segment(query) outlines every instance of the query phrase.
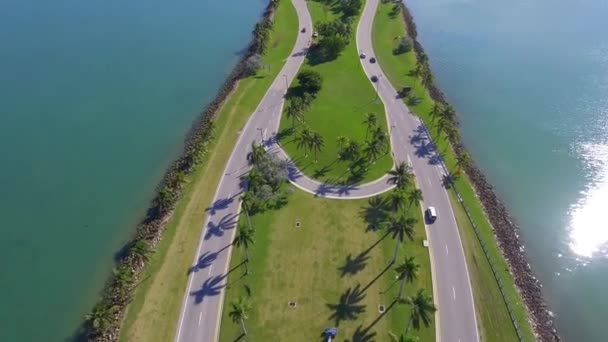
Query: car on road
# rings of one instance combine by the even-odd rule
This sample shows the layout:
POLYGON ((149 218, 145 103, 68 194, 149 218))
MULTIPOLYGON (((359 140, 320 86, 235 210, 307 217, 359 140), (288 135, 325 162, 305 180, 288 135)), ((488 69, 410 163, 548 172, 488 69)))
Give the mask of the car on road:
POLYGON ((427 222, 431 223, 435 221, 437 217, 437 212, 435 208, 436 207, 430 206, 425 210, 425 217, 426 215, 427 222))
POLYGON ((373 57, 372 57, 369 59, 370 63, 375 63, 376 61, 377 60, 373 57))
POLYGON ((362 52, 361 54, 360 52, 360 57, 361 59, 365 59, 366 58, 366 54, 362 52))
POLYGON ((374 82, 374 83, 378 81, 378 76, 374 75, 372 76, 371 77, 371 81, 374 82))

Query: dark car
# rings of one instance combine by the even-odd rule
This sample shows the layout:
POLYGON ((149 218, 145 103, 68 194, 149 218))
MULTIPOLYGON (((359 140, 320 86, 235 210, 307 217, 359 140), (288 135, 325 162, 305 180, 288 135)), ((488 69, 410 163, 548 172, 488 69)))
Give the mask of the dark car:
POLYGON ((425 210, 425 214, 427 221, 427 222, 431 223, 435 221, 437 217, 437 213, 435 208, 431 206, 425 210))
POLYGON ((371 77, 371 81, 374 82, 374 83, 378 81, 378 77, 375 75, 371 77))
POLYGON ((369 59, 370 63, 375 63, 376 61, 377 60, 373 57, 372 57, 369 59))

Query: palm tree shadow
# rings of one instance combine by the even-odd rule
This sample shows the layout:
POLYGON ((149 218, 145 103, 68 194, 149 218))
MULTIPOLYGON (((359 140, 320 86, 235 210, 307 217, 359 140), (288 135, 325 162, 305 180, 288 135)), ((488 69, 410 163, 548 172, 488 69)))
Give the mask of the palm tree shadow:
POLYGON ((194 296, 196 304, 200 304, 204 299, 206 297, 220 295, 221 291, 226 285, 220 283, 225 279, 226 275, 218 275, 209 278, 204 282, 199 290, 190 292, 190 296, 194 296))
POLYGON ((375 336, 378 334, 375 332, 371 332, 370 333, 368 329, 362 329, 364 328, 360 325, 359 325, 354 333, 350 342, 370 342, 375 341, 375 336))
POLYGON ((348 275, 354 275, 363 270, 365 267, 369 258, 368 252, 358 254, 353 260, 351 253, 346 257, 346 261, 344 265, 338 268, 341 272, 341 277, 348 275))
POLYGON ((358 304, 364 299, 366 295, 360 291, 360 286, 359 284, 354 288, 350 288, 342 294, 338 303, 336 304, 327 304, 328 308, 333 311, 329 319, 331 320, 335 320, 336 326, 339 326, 340 322, 344 320, 356 320, 361 313, 365 312, 365 305, 358 304))
POLYGON ((218 223, 215 223, 210 220, 207 225, 206 233, 204 239, 207 240, 211 239, 214 236, 219 237, 223 236, 225 230, 233 229, 236 224, 236 220, 237 215, 232 214, 228 214, 222 217, 218 223))
POLYGON ((366 231, 374 231, 378 228, 380 224, 386 220, 388 207, 387 203, 379 197, 374 197, 368 200, 368 205, 362 208, 360 212, 360 216, 364 219, 367 224, 367 228, 366 231))

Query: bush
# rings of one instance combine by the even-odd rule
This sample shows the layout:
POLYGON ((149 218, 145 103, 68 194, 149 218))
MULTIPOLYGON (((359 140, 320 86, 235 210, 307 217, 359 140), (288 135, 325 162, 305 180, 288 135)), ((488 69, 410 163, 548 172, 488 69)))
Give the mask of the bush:
POLYGON ((263 66, 262 57, 258 54, 254 54, 245 60, 244 65, 244 71, 246 75, 252 75, 256 74, 259 69, 263 66))
MULTIPOLYGON (((317 72, 312 70, 303 70, 298 74, 297 78, 303 93, 314 94, 318 93, 322 86, 322 79, 321 75, 317 72)), ((310 97, 307 102, 311 101, 310 97)))
POLYGON ((395 55, 399 55, 405 53, 406 53, 412 50, 413 46, 411 39, 405 36, 400 38, 400 41, 397 47, 393 50, 393 54, 395 55))

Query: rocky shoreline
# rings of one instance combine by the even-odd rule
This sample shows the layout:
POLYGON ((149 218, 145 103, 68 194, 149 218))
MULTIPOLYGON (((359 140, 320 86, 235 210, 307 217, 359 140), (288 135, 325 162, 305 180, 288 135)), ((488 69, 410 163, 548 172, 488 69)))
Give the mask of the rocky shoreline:
MULTIPOLYGON (((185 139, 183 149, 178 158, 170 165, 157 189, 157 194, 137 227, 133 238, 115 254, 116 267, 104 286, 99 300, 86 319, 69 339, 77 341, 98 341, 109 342, 118 340, 120 326, 128 304, 132 299, 133 292, 138 285, 139 277, 155 247, 162 238, 165 227, 173 212, 173 208, 183 191, 184 177, 192 173, 196 165, 202 162, 206 154, 208 145, 213 137, 214 121, 219 110, 237 86, 239 80, 249 75, 248 59, 257 54, 262 54, 268 35, 253 35, 247 49, 220 88, 215 97, 204 109, 193 123, 185 139)), ((272 25, 272 19, 280 0, 269 0, 261 19, 256 25, 256 30, 268 30, 272 25)))
MULTIPOLYGON (((519 228, 512 220, 504 204, 496 195, 491 184, 477 167, 472 162, 465 170, 474 187, 477 195, 482 204, 492 226, 499 246, 508 264, 519 292, 524 301, 536 336, 539 341, 560 341, 552 314, 548 309, 542 295, 541 285, 533 273, 525 255, 524 250, 519 238, 519 228)), ((418 58, 425 54, 424 49, 418 41, 416 27, 413 17, 404 2, 400 2, 404 21, 406 25, 408 35, 412 39, 415 52, 418 58)), ((433 100, 447 105, 444 93, 431 82, 428 86, 428 91, 433 100)), ((450 141, 456 154, 463 154, 467 151, 458 137, 450 141)))

